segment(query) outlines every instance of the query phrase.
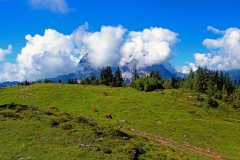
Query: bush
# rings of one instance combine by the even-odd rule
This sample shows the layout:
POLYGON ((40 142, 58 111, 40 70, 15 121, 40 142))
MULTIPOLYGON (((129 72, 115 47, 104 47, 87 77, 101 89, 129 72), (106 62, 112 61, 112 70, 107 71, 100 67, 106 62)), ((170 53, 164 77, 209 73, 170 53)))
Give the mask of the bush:
POLYGON ((218 105, 217 101, 216 101, 211 98, 208 100, 208 106, 213 108, 217 108, 218 106, 218 105))
POLYGON ((20 118, 20 116, 12 111, 4 110, 2 111, 0 111, 0 116, 1 114, 4 118, 8 117, 13 118, 20 118))
POLYGON ((75 122, 80 123, 88 123, 88 119, 85 117, 81 116, 77 116, 75 119, 75 122))
POLYGON ((58 119, 54 118, 50 120, 50 126, 53 127, 57 127, 59 124, 60 123, 58 119))
POLYGON ((61 125, 61 129, 64 130, 71 130, 73 127, 71 123, 64 123, 61 125))

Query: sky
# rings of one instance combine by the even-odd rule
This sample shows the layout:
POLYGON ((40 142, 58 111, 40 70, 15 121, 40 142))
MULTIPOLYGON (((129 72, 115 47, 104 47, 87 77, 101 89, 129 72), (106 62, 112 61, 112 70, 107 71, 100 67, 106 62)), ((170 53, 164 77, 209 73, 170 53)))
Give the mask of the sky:
POLYGON ((48 78, 70 73, 75 71, 78 63, 83 56, 88 53, 90 63, 95 68, 101 68, 106 65, 115 66, 122 66, 129 63, 133 60, 138 60, 138 68, 158 64, 170 63, 178 71, 184 73, 188 73, 191 68, 194 70, 199 66, 222 70, 240 69, 240 1, 238 0, 166 0, 113 0, 109 1, 105 0, 0 0, 0 82, 4 81, 25 79, 32 80, 36 80, 40 78, 48 78))

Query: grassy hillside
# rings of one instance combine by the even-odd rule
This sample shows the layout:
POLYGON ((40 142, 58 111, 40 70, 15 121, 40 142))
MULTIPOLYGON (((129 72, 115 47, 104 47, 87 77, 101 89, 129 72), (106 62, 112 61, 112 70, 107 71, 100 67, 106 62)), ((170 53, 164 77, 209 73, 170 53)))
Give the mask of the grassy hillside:
POLYGON ((104 86, 91 86, 60 84, 35 84, 27 86, 8 87, 0 91, 0 143, 1 147, 0 156, 4 159, 18 159, 22 158, 35 159, 132 159, 188 159, 208 159, 212 158, 237 159, 240 157, 240 112, 223 103, 219 102, 219 107, 215 109, 207 107, 207 98, 201 94, 202 101, 197 100, 198 94, 187 90, 162 90, 148 93, 144 92, 140 92, 131 88, 112 88, 104 86), (103 117, 105 113, 110 113, 114 119, 107 119, 103 117), (93 107, 97 108, 97 113, 90 110, 93 107), (99 151, 94 150, 92 147, 98 147, 99 151))

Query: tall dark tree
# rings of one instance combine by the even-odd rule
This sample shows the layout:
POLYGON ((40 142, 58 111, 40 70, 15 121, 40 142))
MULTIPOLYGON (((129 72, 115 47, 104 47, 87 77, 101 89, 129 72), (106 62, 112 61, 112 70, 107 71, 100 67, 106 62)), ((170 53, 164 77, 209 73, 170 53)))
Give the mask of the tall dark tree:
POLYGON ((91 82, 87 76, 84 80, 84 84, 91 84, 91 82))
POLYGON ((72 84, 73 82, 71 78, 68 79, 68 84, 72 84))
POLYGON ((234 87, 229 75, 230 74, 226 74, 226 75, 225 79, 226 77, 225 81, 225 85, 228 95, 232 94, 234 90, 234 87))
POLYGON ((153 78, 155 75, 154 71, 151 71, 149 75, 150 78, 153 78))
POLYGON ((118 87, 122 87, 123 83, 122 73, 121 72, 120 68, 118 67, 114 74, 114 86, 118 87))
POLYGON ((113 80, 113 76, 112 71, 110 66, 108 66, 105 68, 103 67, 100 74, 100 79, 102 83, 103 84, 108 86, 112 84, 113 80))
POLYGON ((96 78, 93 74, 90 79, 91 83, 95 83, 93 82, 97 79, 96 78))
POLYGON ((197 70, 196 78, 195 79, 195 83, 194 87, 196 91, 200 92, 204 92, 203 93, 207 90, 207 86, 206 79, 205 70, 204 70, 199 66, 197 70))
POLYGON ((134 80, 139 79, 139 75, 137 69, 135 69, 134 72, 134 77, 133 78, 134 80))
POLYGON ((195 76, 193 70, 191 69, 189 73, 188 77, 184 84, 185 87, 190 89, 193 90, 194 86, 194 78, 195 76))

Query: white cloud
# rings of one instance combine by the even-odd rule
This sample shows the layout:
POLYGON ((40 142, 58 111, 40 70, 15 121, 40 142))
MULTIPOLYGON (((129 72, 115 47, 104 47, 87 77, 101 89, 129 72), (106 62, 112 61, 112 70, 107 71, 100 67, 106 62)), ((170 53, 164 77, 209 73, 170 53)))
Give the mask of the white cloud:
POLYGON ((171 31, 167 29, 159 28, 151 28, 149 29, 145 29, 141 32, 139 32, 131 31, 128 36, 128 37, 125 42, 121 48, 121 58, 120 65, 122 66, 130 62, 135 59, 139 62, 137 67, 141 67, 150 66, 154 64, 157 64, 165 62, 175 56, 171 50, 171 47, 178 41, 177 36, 178 34, 171 31))
POLYGON ((192 68, 193 71, 195 71, 197 70, 197 66, 193 63, 191 63, 187 62, 188 66, 183 66, 181 70, 182 73, 184 74, 188 74, 192 68))
POLYGON ((43 36, 39 35, 32 36, 28 35, 25 37, 27 41, 26 46, 22 48, 21 52, 17 57, 18 67, 22 68, 22 71, 28 80, 35 78, 35 79, 39 78, 54 77, 60 74, 65 74, 71 72, 75 70, 79 59, 73 56, 74 49, 74 45, 69 35, 64 35, 56 31, 51 29, 46 29, 43 36))
MULTIPOLYGON (((144 29, 143 31, 139 32, 132 31, 126 34, 127 30, 120 25, 118 26, 102 26, 100 31, 91 32, 87 31, 88 27, 88 23, 78 28, 70 35, 65 35, 52 29, 46 29, 43 35, 37 34, 33 36, 29 35, 29 34, 25 36, 26 44, 21 50, 16 59, 17 64, 3 63, 0 72, 2 75, 9 76, 12 74, 19 77, 19 75, 24 76, 24 78, 30 81, 45 78, 55 77, 59 75, 74 72, 80 59, 84 54, 88 53, 88 59, 92 66, 96 68, 101 68, 108 65, 113 66, 123 65, 133 60, 138 61, 138 67, 141 67, 161 63, 163 64, 173 57, 174 55, 170 48, 178 41, 177 34, 167 29, 157 28, 144 29)), ((11 52, 11 46, 9 46, 7 50, 0 50, 2 57, 11 52)), ((124 76, 125 78, 133 76, 127 72, 124 76)))
POLYGON ((71 9, 68 8, 68 4, 67 4, 66 0, 29 0, 30 5, 34 8, 41 9, 47 9, 53 12, 60 13, 64 14, 69 12, 71 9))
POLYGON ((5 56, 8 54, 12 53, 12 46, 10 45, 8 45, 8 49, 1 49, 0 47, 0 61, 4 61, 5 60, 5 56))
POLYGON ((19 67, 15 64, 12 64, 8 62, 4 62, 1 66, 0 64, 0 82, 9 81, 23 81, 24 77, 24 76, 21 71, 19 67))
POLYGON ((124 41, 123 36, 126 31, 122 26, 113 27, 111 26, 102 26, 100 31, 98 32, 87 32, 88 24, 84 24, 86 25, 80 27, 76 30, 74 32, 72 35, 73 40, 78 47, 81 53, 83 54, 88 53, 88 57, 91 64, 94 68, 101 68, 108 65, 113 66, 117 66, 119 62, 120 58, 119 50, 124 41))
MULTIPOLYGON (((206 39, 203 41, 203 45, 210 49, 210 53, 206 54, 204 54, 198 53, 194 54, 195 61, 195 65, 206 66, 211 69, 226 70, 236 69, 240 69, 240 29, 236 28, 228 28, 227 30, 223 31, 221 31, 222 35, 222 37, 215 39, 206 39)), ((217 29, 216 29, 215 33, 219 33, 217 29)), ((210 29, 213 30, 213 28, 210 29)))
POLYGON ((225 32, 223 31, 222 31, 211 26, 209 26, 208 25, 207 30, 209 30, 216 34, 223 34, 225 32))
POLYGON ((122 75, 123 78, 126 79, 131 79, 132 77, 132 73, 128 72, 124 72, 122 75))

